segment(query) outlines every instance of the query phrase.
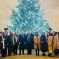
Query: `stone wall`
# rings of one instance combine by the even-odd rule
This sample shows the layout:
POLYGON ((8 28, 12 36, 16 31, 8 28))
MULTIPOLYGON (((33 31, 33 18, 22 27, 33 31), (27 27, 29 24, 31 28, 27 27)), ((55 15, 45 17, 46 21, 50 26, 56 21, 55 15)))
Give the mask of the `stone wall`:
MULTIPOLYGON (((46 10, 44 12, 43 19, 47 20, 47 22, 48 22, 50 26, 53 30, 54 31, 58 32, 59 30, 59 0, 40 0, 41 8, 42 9, 46 10)), ((0 0, 0 32, 3 28, 8 27, 5 25, 11 25, 10 22, 10 18, 12 13, 12 9, 15 9, 16 10, 15 6, 18 4, 17 1, 18 0, 0 0)))

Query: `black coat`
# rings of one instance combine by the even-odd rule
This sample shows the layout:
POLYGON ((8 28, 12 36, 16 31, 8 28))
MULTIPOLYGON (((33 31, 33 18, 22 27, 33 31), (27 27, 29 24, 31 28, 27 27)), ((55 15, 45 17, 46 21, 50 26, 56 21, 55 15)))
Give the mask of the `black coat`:
POLYGON ((22 44, 24 44, 25 40, 25 34, 23 34, 23 38, 21 34, 20 33, 19 38, 19 42, 22 44))
POLYGON ((0 36, 0 45, 1 47, 2 36, 0 36))
MULTIPOLYGON (((3 43, 1 43, 2 40, 3 42, 2 36, 0 36, 0 44, 2 50, 3 48, 3 43)), ((5 45, 5 40, 4 43, 5 45)))
MULTIPOLYGON (((4 51, 3 50, 3 43, 1 43, 2 40, 3 42, 2 36, 0 36, 0 41, 1 45, 1 54, 4 53, 6 52, 4 51)), ((5 45, 5 41, 4 39, 4 43, 5 45)))
POLYGON ((42 52, 46 52, 46 36, 43 36, 42 34, 41 39, 40 41, 44 43, 41 43, 41 50, 42 52))
POLYGON ((0 35, 0 48, 1 46, 2 37, 0 35))
POLYGON ((5 45, 9 44, 8 43, 8 35, 4 36, 3 34, 3 38, 5 39, 4 42, 5 40, 5 45))
POLYGON ((34 43, 33 39, 34 35, 32 34, 30 34, 30 38, 29 43, 27 39, 28 35, 27 33, 26 38, 26 43, 30 45, 32 45, 34 43))
POLYGON ((14 36, 10 35, 8 37, 8 45, 10 46, 12 43, 12 37, 14 36))

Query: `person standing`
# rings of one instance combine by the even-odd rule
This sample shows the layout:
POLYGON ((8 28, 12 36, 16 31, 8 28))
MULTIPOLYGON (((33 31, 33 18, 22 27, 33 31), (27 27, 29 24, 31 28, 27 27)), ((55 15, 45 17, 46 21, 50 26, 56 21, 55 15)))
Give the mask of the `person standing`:
POLYGON ((2 57, 6 57, 5 50, 5 39, 3 37, 3 32, 2 32, 0 37, 1 41, 1 51, 2 57))
POLYGON ((12 41, 12 36, 13 38, 12 31, 8 37, 8 56, 11 56, 11 52, 10 49, 11 51, 12 41))
POLYGON ((57 57, 59 53, 59 44, 57 48, 57 49, 54 50, 55 56, 53 57, 57 57))
POLYGON ((27 33, 26 38, 27 50, 28 51, 27 54, 28 56, 28 54, 31 55, 32 51, 33 39, 34 35, 30 32, 32 31, 28 31, 28 35, 27 33))
POLYGON ((41 51, 42 51, 44 56, 45 56, 46 48, 46 37, 44 31, 41 36, 41 41, 40 39, 41 43, 41 51))
POLYGON ((18 45, 18 35, 16 31, 15 34, 13 36, 13 43, 14 55, 17 55, 17 51, 18 45))
POLYGON ((41 49, 40 40, 40 35, 39 37, 37 32, 36 31, 34 38, 34 48, 36 51, 36 55, 40 56, 39 55, 39 49, 41 49), (37 51, 38 49, 38 53, 37 55, 37 51))
POLYGON ((1 31, 0 33, 0 53, 1 55, 1 51, 2 47, 1 44, 2 38, 1 31))
POLYGON ((53 52, 56 48, 57 50, 58 42, 58 37, 55 32, 54 30, 53 33, 53 37, 52 35, 53 40, 52 38, 52 43, 53 47, 52 45, 53 52))
POLYGON ((7 32, 6 30, 3 36, 5 43, 5 58, 7 56, 7 52, 8 42, 8 37, 7 32))
POLYGON ((47 35, 47 36, 48 48, 48 56, 52 57, 51 56, 52 52, 52 35, 51 37, 49 32, 47 35))
POLYGON ((25 39, 25 35, 22 30, 21 33, 19 36, 19 51, 20 51, 19 55, 21 55, 21 50, 22 48, 22 53, 24 56, 24 49, 25 39))

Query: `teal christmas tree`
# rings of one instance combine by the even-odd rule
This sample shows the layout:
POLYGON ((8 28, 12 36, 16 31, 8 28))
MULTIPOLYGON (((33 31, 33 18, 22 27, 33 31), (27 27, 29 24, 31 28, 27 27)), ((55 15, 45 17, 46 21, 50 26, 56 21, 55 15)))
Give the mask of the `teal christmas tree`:
POLYGON ((18 11, 12 10, 11 22, 12 26, 8 26, 10 30, 8 31, 12 32, 16 32, 14 31, 18 32, 19 35, 22 29, 24 32, 24 33, 28 34, 27 33, 29 29, 33 34, 36 32, 38 32, 39 35, 41 35, 43 31, 44 32, 46 33, 49 32, 49 26, 46 20, 43 20, 43 11, 40 10, 40 7, 39 0, 18 0, 18 5, 16 6, 17 10, 18 11))

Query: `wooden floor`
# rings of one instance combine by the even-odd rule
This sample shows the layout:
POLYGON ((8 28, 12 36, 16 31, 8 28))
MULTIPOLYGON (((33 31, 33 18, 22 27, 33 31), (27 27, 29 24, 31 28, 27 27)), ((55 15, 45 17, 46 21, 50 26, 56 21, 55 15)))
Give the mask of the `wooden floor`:
POLYGON ((27 51, 26 49, 25 51, 25 55, 19 55, 19 49, 18 51, 18 55, 13 55, 12 53, 12 56, 8 56, 4 58, 0 58, 1 59, 59 59, 59 57, 55 57, 57 58, 47 56, 48 54, 48 52, 44 53, 46 54, 46 56, 42 56, 42 52, 40 50, 40 56, 36 56, 35 54, 35 50, 33 48, 32 52, 34 52, 32 54, 34 55, 26 55, 27 51))
POLYGON ((57 56, 57 58, 45 56, 41 56, 29 55, 15 55, 17 56, 12 56, 8 57, 10 56, 3 58, 0 59, 59 59, 57 56))
POLYGON ((4 58, 0 58, 3 59, 59 59, 59 58, 50 57, 46 56, 45 58, 45 56, 41 56, 29 55, 19 55, 21 56, 18 55, 16 56, 12 56, 4 58))

